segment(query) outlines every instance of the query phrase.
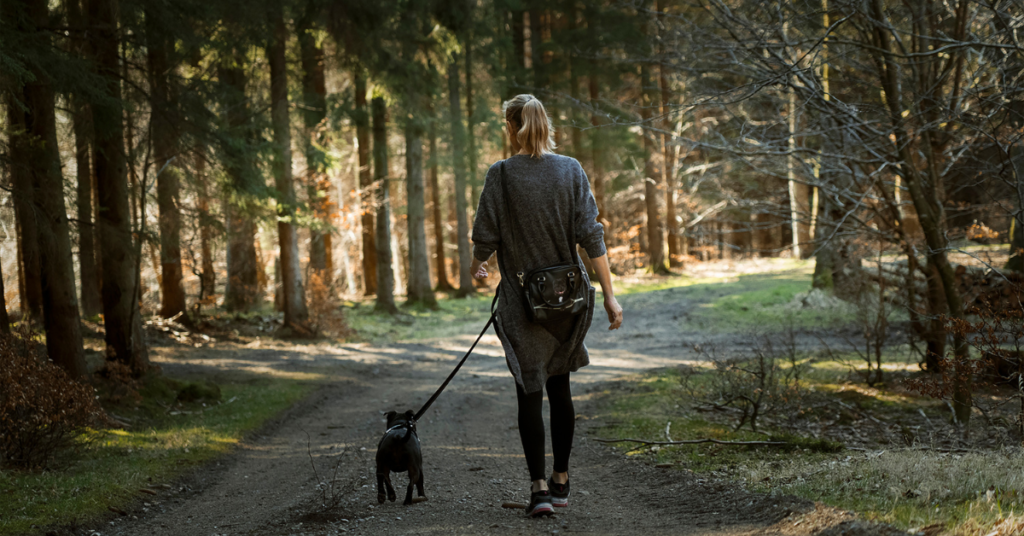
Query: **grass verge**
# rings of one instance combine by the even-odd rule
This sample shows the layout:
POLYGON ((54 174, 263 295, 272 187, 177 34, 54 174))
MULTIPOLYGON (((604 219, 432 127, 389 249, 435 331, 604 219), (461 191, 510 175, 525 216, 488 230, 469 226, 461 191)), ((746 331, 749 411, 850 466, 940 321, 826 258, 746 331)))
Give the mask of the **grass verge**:
MULTIPOLYGON (((939 450, 911 450, 892 443, 874 448, 844 450, 841 443, 795 434, 783 422, 803 418, 799 415, 778 416, 762 425, 759 432, 733 430, 732 421, 717 412, 697 412, 681 386, 679 369, 652 371, 611 385, 595 395, 595 413, 589 417, 602 424, 595 434, 602 438, 633 438, 658 441, 708 438, 737 441, 776 439, 791 443, 785 448, 711 445, 647 446, 624 442, 613 444, 623 454, 652 463, 663 464, 737 482, 754 491, 795 495, 861 513, 865 518, 888 523, 904 529, 934 526, 956 536, 992 534, 994 527, 1016 526, 1024 512, 1024 455, 1019 448, 969 452, 943 452, 939 450)), ((897 389, 867 389, 838 377, 832 363, 823 368, 810 370, 802 380, 809 391, 849 402, 848 408, 870 408, 876 414, 897 422, 901 415, 922 414, 929 408, 930 418, 937 423, 943 418, 934 400, 912 396, 897 389)))
POLYGON ((109 513, 108 507, 123 508, 141 496, 138 490, 174 478, 188 469, 229 451, 248 432, 255 429, 312 391, 316 386, 313 382, 266 378, 220 385, 221 402, 176 404, 176 392, 173 380, 151 378, 140 391, 142 402, 136 409, 111 408, 112 413, 130 415, 131 426, 127 429, 96 431, 90 434, 88 443, 82 446, 78 455, 57 470, 36 473, 30 472, 0 471, 0 535, 35 534, 50 526, 88 522, 109 513))

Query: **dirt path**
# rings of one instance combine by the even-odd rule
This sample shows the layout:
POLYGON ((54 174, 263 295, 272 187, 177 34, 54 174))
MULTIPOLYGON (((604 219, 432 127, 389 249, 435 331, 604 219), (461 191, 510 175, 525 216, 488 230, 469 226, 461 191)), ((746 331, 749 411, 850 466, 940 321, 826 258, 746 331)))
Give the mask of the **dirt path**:
MULTIPOLYGON (((376 443, 384 428, 382 412, 420 407, 473 337, 467 336, 384 346, 294 347, 273 343, 256 348, 228 345, 181 354, 179 350, 158 351, 156 359, 169 374, 224 374, 227 370, 320 372, 334 379, 239 447, 236 452, 201 470, 131 512, 137 519, 117 518, 98 528, 101 534, 208 535, 367 534, 548 534, 571 533, 610 534, 841 534, 878 534, 877 529, 856 529, 849 515, 796 499, 746 493, 733 484, 710 481, 690 473, 654 468, 630 460, 588 439, 588 390, 619 375, 678 362, 679 349, 687 343, 673 319, 693 305, 682 291, 663 291, 623 297, 628 322, 620 334, 608 335, 599 321, 589 341, 594 364, 572 378, 579 419, 571 469, 573 493, 569 507, 550 519, 527 520, 520 510, 502 509, 501 502, 528 500, 527 476, 516 427, 514 388, 495 336, 486 336, 481 349, 419 424, 424 454, 427 502, 405 507, 398 502, 377 506, 373 460, 376 443), (324 480, 330 479, 332 465, 340 459, 336 480, 342 499, 330 515, 316 515, 317 482, 307 450, 307 432, 312 458, 324 480)), ((407 481, 404 473, 394 479, 401 499, 407 481)))

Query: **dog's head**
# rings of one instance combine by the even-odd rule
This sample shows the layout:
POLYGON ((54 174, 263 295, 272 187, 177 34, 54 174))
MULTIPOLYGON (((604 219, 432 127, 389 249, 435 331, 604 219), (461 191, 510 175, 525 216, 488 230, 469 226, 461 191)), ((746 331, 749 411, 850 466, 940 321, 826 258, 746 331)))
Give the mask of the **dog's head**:
POLYGON ((386 427, 390 428, 394 426, 406 423, 411 423, 415 414, 414 410, 408 410, 402 414, 395 411, 390 411, 386 413, 387 424, 386 427))

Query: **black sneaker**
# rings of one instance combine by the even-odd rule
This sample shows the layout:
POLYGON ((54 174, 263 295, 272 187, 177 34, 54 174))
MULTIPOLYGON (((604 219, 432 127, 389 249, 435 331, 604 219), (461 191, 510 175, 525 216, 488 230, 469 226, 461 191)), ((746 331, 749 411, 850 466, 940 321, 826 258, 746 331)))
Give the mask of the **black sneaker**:
POLYGON ((551 499, 551 493, 547 490, 536 492, 531 493, 531 499, 530 503, 526 509, 527 516, 532 517, 549 516, 553 514, 553 509, 551 499))
POLYGON ((551 496, 551 502, 554 507, 568 507, 568 498, 570 494, 570 486, 568 481, 563 484, 554 483, 553 478, 549 478, 548 485, 551 496))

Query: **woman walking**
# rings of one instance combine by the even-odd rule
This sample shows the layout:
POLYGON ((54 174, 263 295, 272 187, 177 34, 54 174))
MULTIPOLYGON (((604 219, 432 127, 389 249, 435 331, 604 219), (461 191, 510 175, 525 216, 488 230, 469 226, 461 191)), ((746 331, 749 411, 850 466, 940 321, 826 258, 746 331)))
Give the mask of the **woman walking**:
POLYGON ((577 160, 553 153, 552 126, 541 101, 524 93, 502 104, 513 156, 492 166, 487 174, 473 228, 474 258, 471 271, 476 279, 487 278, 487 260, 496 251, 501 274, 499 305, 495 326, 517 388, 519 430, 532 485, 528 516, 550 515, 554 507, 568 506, 569 488, 568 464, 573 440, 575 416, 569 384, 569 374, 590 363, 584 340, 593 318, 595 294, 585 270, 579 270, 589 303, 581 313, 555 321, 531 322, 522 284, 522 275, 536 269, 556 265, 579 264, 576 254, 577 244, 583 247, 591 259, 603 291, 605 307, 612 331, 622 325, 622 310, 614 296, 601 223, 596 222, 598 211, 585 173, 577 160), (554 467, 551 477, 545 481, 545 433, 542 416, 542 400, 545 387, 548 394, 554 467))

